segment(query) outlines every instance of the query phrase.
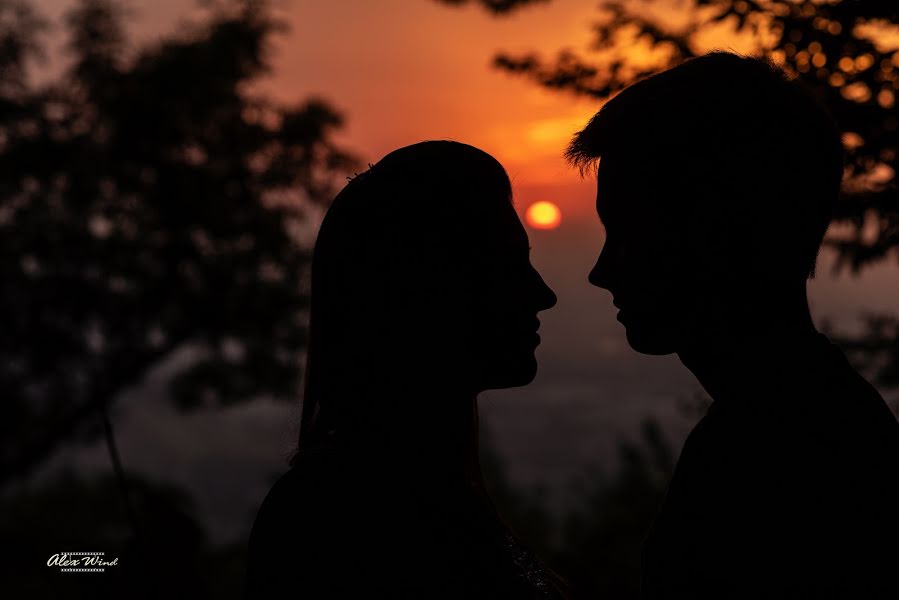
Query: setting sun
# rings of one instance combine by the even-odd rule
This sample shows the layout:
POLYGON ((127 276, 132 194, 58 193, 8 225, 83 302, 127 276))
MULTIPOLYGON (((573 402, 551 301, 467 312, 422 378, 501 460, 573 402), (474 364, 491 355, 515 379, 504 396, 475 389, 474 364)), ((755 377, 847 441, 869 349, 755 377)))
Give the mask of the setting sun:
POLYGON ((559 226, 561 219, 561 211, 554 203, 546 201, 539 201, 530 205, 526 211, 525 218, 528 225, 533 228, 538 229, 554 229, 559 226))

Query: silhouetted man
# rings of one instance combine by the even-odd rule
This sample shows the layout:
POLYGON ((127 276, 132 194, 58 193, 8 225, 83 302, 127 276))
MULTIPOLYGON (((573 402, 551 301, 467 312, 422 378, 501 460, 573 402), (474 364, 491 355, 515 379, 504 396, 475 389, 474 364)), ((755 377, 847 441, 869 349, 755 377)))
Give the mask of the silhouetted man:
POLYGON ((764 61, 715 52, 639 82, 609 101, 572 142, 567 156, 583 170, 598 162, 597 210, 608 235, 589 282, 611 292, 632 348, 645 354, 677 354, 714 400, 686 441, 660 513, 644 543, 642 587, 646 598, 899 598, 899 424, 877 392, 850 367, 842 353, 814 328, 806 297, 806 279, 813 274, 818 251, 839 193, 843 167, 840 137, 829 115, 804 88, 764 61))

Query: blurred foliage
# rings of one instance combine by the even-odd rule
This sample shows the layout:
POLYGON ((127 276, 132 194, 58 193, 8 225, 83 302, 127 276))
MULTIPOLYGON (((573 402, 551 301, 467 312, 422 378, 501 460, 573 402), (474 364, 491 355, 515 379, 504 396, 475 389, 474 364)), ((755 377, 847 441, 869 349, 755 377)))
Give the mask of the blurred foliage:
POLYGON ((862 335, 855 337, 836 335, 835 339, 855 364, 866 374, 885 387, 892 388, 899 388, 899 317, 879 314, 869 314, 864 316, 864 331, 862 335))
POLYGON ((99 411, 175 351, 190 347, 192 360, 172 381, 172 394, 181 408, 228 405, 262 395, 296 399, 306 335, 304 317, 309 250, 302 237, 309 209, 328 202, 340 177, 355 165, 355 159, 332 142, 333 134, 343 119, 321 100, 285 106, 255 92, 254 84, 268 72, 271 37, 283 29, 263 1, 246 0, 220 3, 182 32, 137 49, 128 45, 121 6, 112 0, 80 0, 66 19, 65 71, 46 83, 29 76, 34 62, 47 57, 46 22, 28 1, 0 0, 0 293, 0 311, 4 316, 0 346, 0 386, 4 391, 5 416, 0 427, 0 483, 29 473, 65 441, 99 434, 99 411))
POLYGON ((611 470, 596 467, 574 482, 561 508, 550 507, 546 495, 539 488, 530 490, 511 484, 495 450, 487 443, 482 445, 482 464, 489 491, 499 511, 516 534, 567 582, 572 599, 614 598, 620 600, 639 599, 640 548, 662 501, 673 471, 675 453, 655 420, 645 420, 638 441, 624 441, 619 444, 618 461, 611 470))
POLYGON ((507 465, 496 445, 494 435, 483 418, 479 425, 480 432, 479 451, 481 468, 490 497, 507 523, 518 537, 528 545, 538 556, 547 557, 554 551, 558 541, 556 515, 550 506, 550 500, 545 489, 541 486, 525 489, 515 483, 509 478, 507 465))

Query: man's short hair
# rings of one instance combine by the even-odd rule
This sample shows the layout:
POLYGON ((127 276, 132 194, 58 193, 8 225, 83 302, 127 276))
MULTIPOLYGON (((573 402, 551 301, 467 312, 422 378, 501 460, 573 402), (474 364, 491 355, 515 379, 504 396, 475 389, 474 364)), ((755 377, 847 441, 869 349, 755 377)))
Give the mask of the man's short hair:
MULTIPOLYGON (((843 151, 839 131, 827 110, 806 88, 768 60, 715 51, 635 83, 607 102, 570 144, 565 156, 584 173, 597 165, 603 155, 626 152, 645 161, 647 172, 657 171, 675 176, 688 174, 698 202, 707 202, 700 210, 727 211, 726 224, 739 223, 733 239, 762 236, 766 251, 777 257, 777 268, 784 276, 813 275, 817 254, 839 197, 843 168, 843 151)), ((686 207, 669 207, 688 215, 686 207)))

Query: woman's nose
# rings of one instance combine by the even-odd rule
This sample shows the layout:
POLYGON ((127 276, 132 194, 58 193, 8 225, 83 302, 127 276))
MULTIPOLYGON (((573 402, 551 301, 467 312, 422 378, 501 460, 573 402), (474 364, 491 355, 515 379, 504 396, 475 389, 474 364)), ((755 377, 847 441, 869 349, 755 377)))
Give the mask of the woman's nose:
POLYGON ((536 286, 537 308, 538 311, 546 310, 556 305, 557 301, 557 297, 553 290, 549 287, 536 269, 533 270, 536 286))

